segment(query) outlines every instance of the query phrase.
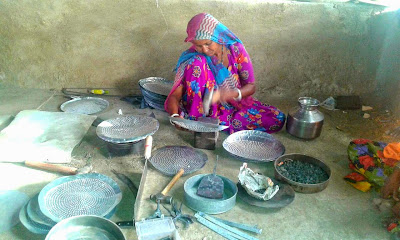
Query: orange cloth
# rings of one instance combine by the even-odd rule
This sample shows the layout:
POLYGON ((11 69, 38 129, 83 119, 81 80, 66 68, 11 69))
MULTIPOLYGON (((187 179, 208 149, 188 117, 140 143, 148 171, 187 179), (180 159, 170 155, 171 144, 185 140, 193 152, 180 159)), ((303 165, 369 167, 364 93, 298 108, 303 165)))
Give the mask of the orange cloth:
POLYGON ((397 160, 400 160, 400 142, 396 142, 398 143, 390 143, 385 147, 383 151, 383 155, 385 158, 389 158, 397 160))

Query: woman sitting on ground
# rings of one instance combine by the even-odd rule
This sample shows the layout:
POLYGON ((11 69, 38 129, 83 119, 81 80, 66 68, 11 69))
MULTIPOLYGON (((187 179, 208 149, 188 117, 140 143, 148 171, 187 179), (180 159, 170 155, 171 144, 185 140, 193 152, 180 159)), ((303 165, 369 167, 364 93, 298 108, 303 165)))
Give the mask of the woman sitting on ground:
POLYGON ((187 28, 187 37, 184 42, 191 42, 192 46, 182 54, 177 63, 175 80, 174 85, 165 103, 165 110, 173 117, 179 117, 196 120, 200 117, 209 117, 218 119, 221 125, 229 126, 229 133, 241 130, 257 130, 271 133, 279 131, 283 127, 285 120, 285 115, 275 107, 255 100, 252 96, 255 92, 255 79, 251 60, 242 43, 229 29, 209 14, 203 12, 193 17, 189 22, 187 28), (212 102, 207 115, 203 107, 203 96, 213 91, 214 93, 212 102))

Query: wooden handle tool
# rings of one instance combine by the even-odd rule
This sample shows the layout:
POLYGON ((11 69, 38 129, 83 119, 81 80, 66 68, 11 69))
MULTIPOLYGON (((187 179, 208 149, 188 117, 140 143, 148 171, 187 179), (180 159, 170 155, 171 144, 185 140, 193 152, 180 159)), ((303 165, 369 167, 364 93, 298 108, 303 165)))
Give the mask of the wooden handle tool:
POLYGON ((152 143, 153 139, 152 136, 147 136, 145 140, 145 145, 144 156, 147 161, 151 156, 152 147, 152 143))
POLYGON ((180 169, 178 172, 172 179, 164 189, 164 190, 160 193, 165 196, 175 184, 184 173, 184 169, 180 169))
POLYGON ((61 173, 69 175, 74 175, 78 173, 78 169, 74 167, 71 167, 53 164, 46 163, 35 161, 25 161, 25 164, 26 166, 40 169, 49 171, 61 173))

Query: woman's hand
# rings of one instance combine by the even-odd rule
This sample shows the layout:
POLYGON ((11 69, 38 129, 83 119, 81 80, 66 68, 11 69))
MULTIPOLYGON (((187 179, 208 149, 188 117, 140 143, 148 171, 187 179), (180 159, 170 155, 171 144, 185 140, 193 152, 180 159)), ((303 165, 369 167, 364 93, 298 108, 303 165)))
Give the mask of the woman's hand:
MULTIPOLYGON (((235 98, 238 98, 239 96, 237 89, 219 89, 214 92, 214 93, 212 101, 213 104, 218 103, 225 103, 233 101, 235 101, 235 98)), ((253 83, 249 83, 240 88, 241 94, 242 99, 249 96, 253 95, 255 92, 255 86, 253 83)))
POLYGON ((399 197, 398 196, 400 184, 400 169, 396 167, 393 173, 387 178, 383 187, 382 188, 382 194, 383 198, 389 198, 391 195, 395 201, 400 201, 399 197))
POLYGON ((236 90, 220 89, 222 90, 216 90, 213 95, 212 99, 212 103, 214 104, 217 103, 221 103, 223 104, 232 101, 234 101, 234 98, 238 97, 238 91, 236 90))

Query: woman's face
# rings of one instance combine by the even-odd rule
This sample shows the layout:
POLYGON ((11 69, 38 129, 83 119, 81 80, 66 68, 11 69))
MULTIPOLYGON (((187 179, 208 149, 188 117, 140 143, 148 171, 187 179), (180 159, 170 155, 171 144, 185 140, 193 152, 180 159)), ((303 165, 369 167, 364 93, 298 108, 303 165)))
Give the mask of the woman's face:
POLYGON ((218 56, 216 55, 220 52, 221 46, 221 45, 211 40, 193 40, 192 43, 194 45, 197 52, 205 54, 208 56, 218 56))

